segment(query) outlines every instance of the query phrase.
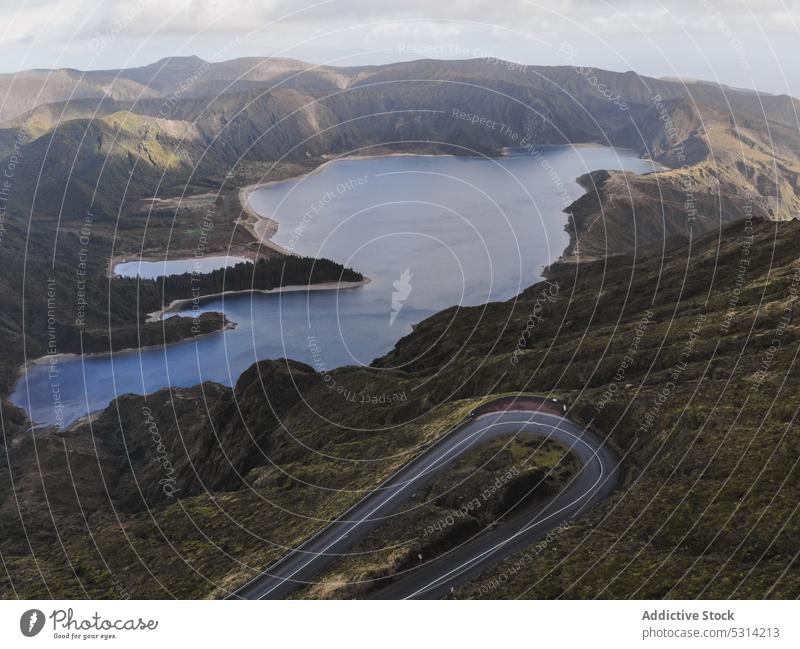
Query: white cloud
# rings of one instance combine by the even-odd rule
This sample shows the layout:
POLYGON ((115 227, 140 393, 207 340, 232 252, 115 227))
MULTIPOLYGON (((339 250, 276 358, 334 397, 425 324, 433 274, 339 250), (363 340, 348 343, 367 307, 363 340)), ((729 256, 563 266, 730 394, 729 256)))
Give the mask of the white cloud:
POLYGON ((543 19, 560 24, 563 29, 574 29, 575 24, 589 25, 592 29, 610 33, 674 29, 681 25, 690 28, 709 28, 713 12, 720 12, 731 26, 748 33, 759 31, 754 17, 769 30, 796 29, 799 16, 797 10, 781 0, 673 0, 661 3, 650 0, 556 0, 498 2, 494 0, 458 0, 446 2, 431 0, 309 0, 135 0, 129 2, 78 0, 60 2, 39 0, 23 3, 0 14, 3 23, 9 26, 4 42, 36 36, 44 21, 49 23, 47 32, 62 39, 103 29, 115 22, 126 22, 126 32, 132 35, 151 35, 155 32, 208 33, 248 30, 260 25, 278 20, 283 28, 290 30, 326 27, 337 29, 343 25, 380 20, 389 25, 409 20, 466 22, 512 26, 522 29, 536 29, 543 19), (136 14, 136 20, 125 20, 132 13, 136 14))
POLYGON ((789 47, 787 37, 799 31, 800 13, 792 4, 779 0, 452 0, 174 0, 62 0, 23 0, 15 9, 0 9, 1 43, 6 52, 2 65, 8 70, 21 58, 13 54, 23 51, 30 66, 110 67, 146 63, 170 54, 194 54, 210 57, 235 36, 242 40, 240 55, 281 55, 323 62, 348 56, 358 63, 408 58, 413 51, 451 51, 449 58, 466 58, 471 51, 506 57, 529 63, 559 63, 552 50, 563 39, 576 44, 586 58, 579 63, 621 69, 649 67, 642 72, 707 76, 705 57, 719 70, 726 69, 726 82, 744 84, 748 77, 731 66, 730 58, 744 50, 755 64, 773 48, 788 71, 796 56, 796 47, 789 47), (87 42, 113 32, 118 47, 106 49, 101 63, 87 55, 87 42))

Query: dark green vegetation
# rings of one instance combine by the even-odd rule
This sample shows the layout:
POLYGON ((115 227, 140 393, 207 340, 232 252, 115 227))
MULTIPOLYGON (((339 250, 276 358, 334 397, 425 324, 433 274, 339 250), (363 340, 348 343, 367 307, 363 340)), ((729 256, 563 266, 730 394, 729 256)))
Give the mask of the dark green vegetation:
MULTIPOLYGON (((137 205, 123 216, 99 211, 82 212, 70 210, 64 213, 57 228, 58 216, 36 210, 32 216, 8 216, 0 245, 0 263, 8 271, 0 289, 0 334, 7 343, 0 348, 0 385, 4 392, 10 388, 17 368, 23 361, 39 357, 48 352, 48 320, 55 320, 56 351, 80 353, 80 332, 96 338, 111 333, 127 346, 138 344, 122 330, 138 324, 136 301, 129 292, 117 301, 109 290, 116 283, 108 278, 110 258, 158 255, 160 259, 193 256, 199 251, 207 254, 226 251, 231 240, 231 230, 241 214, 235 193, 216 200, 212 197, 200 207, 187 200, 185 205, 164 210, 137 205)), ((252 241, 251 235, 242 229, 234 232, 233 252, 252 241)), ((162 330, 160 322, 141 326, 146 337, 156 342, 162 330)), ((102 344, 94 343, 91 350, 109 349, 109 340, 102 344)), ((15 178, 11 197, 21 186, 15 178)))
MULTIPOLYGON (((4 409, 5 449, 14 468, 15 498, 3 476, 3 593, 7 596, 117 596, 119 584, 129 596, 217 596, 255 574, 241 563, 260 569, 330 519, 461 418, 486 394, 517 390, 556 393, 570 405, 570 416, 604 432, 624 457, 622 484, 617 493, 537 550, 533 560, 511 559, 455 595, 465 597, 798 597, 800 580, 793 567, 800 524, 798 516, 797 355, 800 343, 795 317, 800 279, 800 223, 735 224, 660 255, 649 254, 554 268, 549 284, 537 284, 509 302, 443 312, 423 322, 376 366, 409 363, 401 370, 344 368, 331 372, 328 381, 304 365, 279 361, 259 363, 242 376, 233 391, 213 384, 120 399, 90 424, 82 421, 62 432, 39 430, 34 439, 17 413, 4 409), (376 405, 360 397, 400 392, 408 398, 376 405), (172 471, 159 462, 153 420, 172 471), (524 347, 518 343, 534 312, 538 316, 524 347), (34 447, 48 459, 40 474, 34 467, 34 447), (177 502, 163 491, 159 479, 179 489, 177 502), (30 534, 30 546, 22 533, 17 503, 30 534), (355 395, 348 399, 330 387, 332 381, 355 395), (97 455, 108 482, 99 483, 97 455), (77 499, 92 513, 84 521, 77 499), (491 586, 506 571, 502 589, 491 586)), ((428 518, 404 526, 393 556, 379 553, 339 567, 343 575, 366 576, 379 567, 389 572, 420 546, 428 518)), ((315 595, 340 593, 331 582, 314 590, 315 595)), ((442 499, 428 513, 453 507, 442 499)))
MULTIPOLYGON (((116 329, 131 323, 109 309, 108 260, 143 255, 177 258, 197 252, 261 252, 238 201, 237 188, 256 181, 277 180, 308 171, 334 155, 407 151, 496 156, 507 147, 527 149, 547 144, 598 143, 629 146, 671 168, 667 172, 642 176, 592 176, 587 197, 569 208, 573 241, 570 252, 593 258, 689 234, 688 211, 696 212, 692 226, 696 234, 746 216, 786 219, 800 211, 800 171, 796 128, 797 100, 783 96, 760 95, 704 83, 688 84, 593 69, 590 78, 571 67, 511 66, 500 60, 422 61, 361 68, 333 68, 280 59, 241 59, 213 64, 190 57, 165 59, 150 66, 122 71, 33 71, 0 76, 0 90, 9 98, 0 117, 0 167, 12 172, 2 198, 0 267, 19 269, 0 286, 0 334, 11 343, 0 349, 0 388, 9 389, 17 365, 46 351, 48 312, 54 309, 60 328, 76 321, 79 290, 86 298, 85 326, 116 329), (56 280, 55 299, 48 302, 47 280, 56 280), (617 101, 597 92, 601 82, 617 101)), ((81 351, 60 341, 58 351, 81 351)))
POLYGON ((270 290, 284 286, 300 286, 329 282, 359 282, 364 279, 362 274, 329 259, 291 256, 274 259, 261 259, 254 264, 242 262, 234 266, 200 274, 187 273, 145 280, 136 278, 117 278, 113 280, 111 290, 116 314, 134 320, 164 307, 177 300, 198 300, 204 296, 216 295, 227 291, 270 290), (136 306, 138 301, 138 311, 124 312, 123 305, 136 306))
MULTIPOLYGON (((117 326, 110 329, 102 326, 71 327, 63 326, 58 329, 59 341, 63 348, 75 350, 86 354, 101 353, 166 345, 190 338, 217 332, 225 328, 235 326, 221 313, 203 313, 196 316, 183 316, 171 317, 160 322, 142 323, 134 320, 131 324, 117 326)), ((47 362, 45 357, 41 362, 47 362)))
MULTIPOLYGON (((98 274, 92 278, 76 275, 71 307, 75 309, 75 319, 65 319, 53 328, 43 326, 27 338, 32 344, 27 353, 29 358, 37 358, 37 350, 45 350, 52 332, 57 352, 96 353, 171 344, 188 338, 215 332, 232 325, 223 314, 213 313, 174 317, 159 321, 146 321, 149 314, 162 310, 174 301, 201 302, 203 298, 229 291, 270 290, 284 286, 300 286, 328 282, 358 282, 364 279, 360 273, 328 259, 289 256, 259 259, 254 263, 241 263, 229 268, 200 274, 187 273, 154 279, 118 278, 102 281, 98 274), (106 287, 109 317, 103 318, 97 303, 102 292, 101 283, 106 287)), ((57 316, 64 311, 58 308, 59 284, 57 279, 53 288, 46 287, 56 297, 53 311, 57 316)), ((18 359, 21 349, 7 349, 6 353, 18 359)), ((5 368, 7 377, 13 376, 14 365, 5 368)))
POLYGON ((303 598, 368 598, 373 590, 389 583, 386 577, 413 569, 419 562, 419 554, 427 561, 444 553, 535 503, 544 503, 561 489, 575 474, 578 468, 575 459, 563 448, 526 433, 521 433, 513 437, 492 440, 464 457, 432 484, 416 493, 411 504, 352 549, 353 557, 340 561, 338 567, 319 577, 320 583, 300 590, 292 597, 303 598))
MULTIPOLYGON (((581 179, 589 193, 570 206, 571 262, 551 268, 550 283, 533 286, 508 303, 445 311, 422 323, 372 368, 342 368, 323 376, 296 362, 268 361, 252 366, 231 389, 212 384, 120 398, 101 413, 61 431, 31 428, 21 412, 3 402, 0 474, 0 591, 6 597, 220 596, 323 525, 467 414, 485 395, 509 391, 556 392, 571 406, 570 416, 602 431, 624 456, 623 484, 617 494, 536 551, 533 562, 515 556, 456 596, 515 597, 797 597, 798 482, 796 298, 800 287, 800 225, 757 220, 787 220, 800 212, 799 147, 795 99, 591 70, 619 101, 611 102, 573 68, 510 67, 498 61, 416 62, 366 68, 313 68, 291 60, 245 59, 211 65, 189 57, 121 73, 34 72, 0 78, 9 91, 0 136, 0 167, 12 172, 0 202, 0 266, 8 271, 0 288, 0 389, 8 390, 19 362, 52 351, 90 351, 175 341, 187 335, 189 318, 143 325, 136 320, 192 287, 187 277, 162 283, 109 280, 109 260, 142 256, 174 258, 217 252, 264 254, 238 201, 237 187, 307 172, 332 155, 402 151, 495 155, 506 147, 591 142, 628 146, 669 168, 643 177, 602 170, 581 179)), ((388 576, 421 549, 436 553, 455 540, 446 531, 425 544, 423 523, 455 505, 439 495, 420 520, 400 519, 365 542, 381 548, 397 532, 396 548, 342 564, 308 595, 347 595, 364 590, 335 588, 337 578, 388 576)), ((258 266, 264 286, 274 285, 279 261, 258 266)), ((226 325, 224 318, 212 313, 202 317, 202 333, 226 325)), ((250 271, 235 270, 235 287, 252 288, 250 271)), ((538 456, 532 480, 551 464, 538 456)), ((502 452, 493 473, 515 461, 502 452)), ((211 274, 208 291, 221 287, 221 274, 211 274)), ((447 490, 449 475, 431 489, 447 490)))
MULTIPOLYGON (((415 419, 416 401, 368 408, 342 398, 308 367, 293 362, 269 361, 257 364, 240 377, 234 390, 211 384, 119 399, 91 423, 79 422, 62 432, 40 430, 33 439, 17 411, 4 409, 7 446, 2 448, 14 468, 13 489, 2 458, 0 521, 5 534, 0 549, 6 569, 0 587, 3 596, 80 595, 118 597, 117 583, 132 597, 198 597, 225 594, 218 587, 232 588, 253 574, 245 565, 258 569, 320 527, 409 458, 420 445, 429 444, 468 414, 471 402, 451 402, 415 419), (339 419, 333 424, 311 418, 302 400, 307 397, 320 412, 336 413, 339 419), (365 433, 339 427, 338 423, 370 427, 377 414, 391 428, 365 433), (48 461, 37 470, 36 451, 48 461), (337 460, 327 455, 339 454, 359 460, 337 460), (86 521, 81 514, 78 502, 92 516, 86 521), (56 551, 59 537, 67 552, 56 551), (304 450, 298 441, 321 453, 304 450), (93 535, 87 544, 87 526, 93 535)), ((352 368, 335 372, 336 381, 355 391, 411 390, 412 382, 401 378, 352 368)))
MULTIPOLYGON (((736 224, 670 252, 665 259, 620 257, 554 273, 560 297, 548 306, 516 368, 509 368, 507 354, 525 321, 524 313, 544 287, 530 287, 517 302, 463 313, 437 353, 413 365, 414 371, 429 372, 446 356, 455 355, 454 370, 470 377, 468 392, 518 387, 571 391, 571 416, 604 432, 623 455, 623 483, 617 495, 555 539, 529 563, 515 556, 456 596, 525 597, 720 597, 798 597, 799 591, 796 538, 800 529, 797 502, 800 480, 798 430, 797 356, 800 346, 796 315, 800 284, 800 224, 736 224), (494 334, 510 315, 515 326, 500 338, 494 334), (524 568, 506 581, 515 564, 524 568)), ((444 329, 451 315, 445 312, 423 323, 413 336, 401 341, 387 363, 413 358, 422 341, 444 329)))

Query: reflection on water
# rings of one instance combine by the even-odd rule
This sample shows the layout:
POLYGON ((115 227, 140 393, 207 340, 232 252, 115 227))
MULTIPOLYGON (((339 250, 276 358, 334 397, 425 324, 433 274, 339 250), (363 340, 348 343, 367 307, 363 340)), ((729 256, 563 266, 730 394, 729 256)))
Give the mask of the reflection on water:
POLYGON ((235 329, 161 348, 61 360, 53 379, 47 365, 34 366, 17 385, 11 401, 27 409, 38 423, 56 421, 51 382, 58 381, 65 422, 105 406, 118 394, 151 392, 169 385, 186 386, 209 380, 232 385, 243 371, 257 360, 285 357, 303 361, 322 371, 346 364, 367 364, 385 353, 419 321, 450 305, 473 305, 510 298, 541 278, 541 268, 558 258, 568 243, 563 208, 583 192, 573 179, 599 167, 651 172, 651 165, 628 152, 599 146, 543 148, 539 156, 517 155, 498 160, 471 158, 406 156, 340 161, 304 178, 264 186, 250 196, 252 207, 280 223, 275 242, 299 254, 331 258, 361 271, 373 281, 363 287, 349 290, 273 294, 251 294, 211 300, 202 305, 205 311, 223 310, 238 325, 235 329))

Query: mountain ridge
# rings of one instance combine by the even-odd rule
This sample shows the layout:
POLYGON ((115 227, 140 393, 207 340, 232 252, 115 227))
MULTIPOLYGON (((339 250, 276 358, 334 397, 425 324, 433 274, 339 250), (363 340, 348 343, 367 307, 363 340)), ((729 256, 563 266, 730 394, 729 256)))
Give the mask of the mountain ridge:
MULTIPOLYGON (((561 65, 545 66, 522 64, 487 58, 449 60, 423 59, 365 66, 333 66, 306 62, 296 59, 268 57, 241 57, 228 60, 211 62, 196 56, 178 57, 165 57, 151 64, 129 68, 84 71, 67 68, 26 70, 14 73, 0 74, 0 96, 7 97, 13 83, 35 85, 35 80, 28 77, 71 75, 80 78, 81 96, 103 97, 101 82, 117 79, 151 88, 160 75, 169 78, 203 69, 203 75, 214 81, 281 81, 281 75, 288 72, 303 73, 319 79, 348 79, 347 87, 373 77, 392 76, 396 71, 420 73, 423 78, 444 80, 452 73, 485 75, 488 70, 494 71, 494 77, 508 81, 527 82, 536 85, 535 81, 563 83, 564 87, 576 87, 575 81, 587 71, 604 83, 640 101, 647 95, 659 94, 666 99, 694 97, 698 103, 720 102, 725 95, 731 94, 737 109, 757 114, 762 110, 767 119, 796 125, 800 114, 800 101, 788 95, 766 93, 703 80, 685 81, 651 77, 633 71, 615 72, 583 66, 561 65), (755 109, 753 99, 761 99, 762 107, 755 109)), ((18 100, 19 104, 29 104, 28 110, 44 103, 60 102, 69 99, 68 89, 55 86, 47 96, 62 96, 45 102, 28 97, 26 101, 18 100)), ((26 111, 13 112, 3 102, 0 106, 0 124, 26 111)), ((40 84, 47 89, 47 77, 40 84)))
MULTIPOLYGON (((214 63, 187 58, 164 60, 127 73, 144 80, 163 74, 159 92, 132 79, 122 79, 136 97, 114 97, 96 89, 111 78, 109 71, 69 77, 78 87, 54 86, 49 91, 73 94, 71 101, 40 105, 0 127, 0 163, 8 165, 18 158, 6 212, 6 232, 0 260, 6 267, 27 263, 29 278, 47 276, 47 257, 27 254, 30 245, 53 250, 53 272, 69 280, 81 247, 77 233, 90 213, 92 218, 90 293, 103 305, 108 259, 143 249, 153 253, 192 254, 192 228, 203 211, 186 209, 141 213, 142 201, 157 196, 179 206, 181 197, 212 192, 219 196, 212 249, 223 253, 231 240, 237 246, 259 246, 246 227, 237 197, 238 187, 305 173, 335 156, 395 152, 498 156, 508 149, 584 143, 624 146, 669 168, 640 176, 613 171, 586 186, 587 194, 567 208, 571 243, 564 256, 565 262, 647 250, 689 233, 715 231, 728 222, 750 217, 787 221, 800 213, 800 139, 795 128, 767 119, 752 107, 768 100, 779 118, 796 110, 777 100, 733 93, 698 85, 688 97, 684 86, 626 73, 569 67, 519 67, 497 60, 440 61, 426 60, 378 66, 329 69, 291 60, 245 59, 214 63), (242 89, 225 80, 245 73, 271 79, 242 89)), ((21 278, 0 288, 5 314, 0 326, 11 341, 22 339, 23 309, 30 324, 45 317, 45 304, 28 292, 21 278)), ((11 380, 23 345, 11 345, 0 353, 3 384, 11 380)), ((42 348, 42 340, 30 342, 29 353, 42 348)), ((102 326, 104 314, 97 312, 95 326, 102 326)))

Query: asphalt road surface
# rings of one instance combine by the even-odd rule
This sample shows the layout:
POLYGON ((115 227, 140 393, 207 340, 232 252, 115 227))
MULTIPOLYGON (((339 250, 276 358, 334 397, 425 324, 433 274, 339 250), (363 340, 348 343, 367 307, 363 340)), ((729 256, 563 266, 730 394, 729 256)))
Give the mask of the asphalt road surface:
POLYGON ((524 510, 434 560, 421 563, 376 592, 373 597, 379 599, 441 598, 508 556, 526 548, 566 522, 576 517, 612 492, 618 481, 618 457, 597 435, 560 416, 539 411, 517 410, 482 414, 461 424, 381 484, 342 515, 231 595, 238 599, 283 599, 301 586, 311 583, 405 502, 463 455, 490 439, 523 431, 533 433, 569 448, 579 460, 580 469, 568 484, 551 500, 524 510))

